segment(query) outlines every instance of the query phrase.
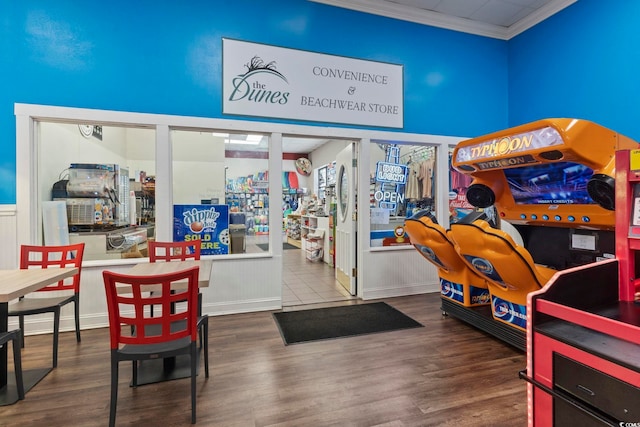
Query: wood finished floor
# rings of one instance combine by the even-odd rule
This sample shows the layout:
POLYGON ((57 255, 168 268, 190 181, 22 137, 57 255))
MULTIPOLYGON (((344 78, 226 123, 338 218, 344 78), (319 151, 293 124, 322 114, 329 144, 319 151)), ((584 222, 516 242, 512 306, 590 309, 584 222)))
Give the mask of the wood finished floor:
MULTIPOLYGON (((443 426, 504 427, 526 426, 526 385, 516 374, 527 364, 523 353, 453 318, 442 318, 438 293, 383 300, 425 325, 420 328, 294 345, 284 346, 271 312, 261 312, 212 317, 210 321, 210 379, 205 379, 201 368, 197 383, 198 425, 234 427, 257 426, 443 426)), ((17 404, 0 408, 0 426, 104 426, 108 423, 110 381, 108 329, 83 330, 81 343, 77 345, 73 332, 61 333, 59 365, 17 404)), ((122 363, 120 373, 117 426, 185 426, 190 424, 189 379, 178 380, 131 389, 129 365, 122 363)), ((51 360, 51 335, 27 336, 23 357, 24 368, 45 366, 51 360)))

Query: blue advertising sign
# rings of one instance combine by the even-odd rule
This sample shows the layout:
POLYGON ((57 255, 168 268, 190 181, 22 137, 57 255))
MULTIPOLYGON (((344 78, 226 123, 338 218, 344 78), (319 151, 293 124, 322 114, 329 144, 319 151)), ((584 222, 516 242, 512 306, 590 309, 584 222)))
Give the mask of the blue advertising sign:
POLYGON ((395 163, 385 162, 377 162, 376 167, 376 172, 375 181, 378 182, 391 183, 399 185, 403 185, 406 184, 407 168, 405 165, 395 163))
POLYGON ((211 255, 228 254, 230 241, 229 234, 229 213, 227 205, 174 205, 173 232, 173 240, 177 242, 182 241, 186 241, 201 240, 201 255, 211 255))

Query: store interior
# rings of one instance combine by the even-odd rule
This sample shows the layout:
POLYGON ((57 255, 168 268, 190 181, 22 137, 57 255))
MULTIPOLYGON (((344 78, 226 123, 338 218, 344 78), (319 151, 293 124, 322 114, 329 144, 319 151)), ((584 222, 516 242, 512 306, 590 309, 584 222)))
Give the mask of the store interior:
MULTIPOLYGON (((171 176, 173 205, 226 205, 228 209, 228 255, 259 254, 271 251, 269 245, 283 242, 283 281, 282 304, 286 307, 341 301, 356 298, 355 284, 340 282, 336 267, 337 180, 336 157, 353 145, 351 140, 344 140, 283 136, 282 185, 281 211, 269 205, 269 141, 265 135, 183 129, 171 130, 172 157, 171 176), (278 230, 269 230, 269 215, 282 212, 282 227, 278 230)), ((147 257, 147 241, 156 238, 155 219, 156 143, 155 130, 142 128, 39 122, 39 147, 43 159, 38 170, 39 199, 42 203, 42 235, 45 243, 86 242, 86 260, 106 260, 147 257)), ((406 176, 416 176, 424 164, 431 174, 436 155, 434 147, 427 146, 378 143, 372 146, 370 197, 372 212, 382 209, 386 214, 383 220, 372 220, 371 246, 398 244, 393 233, 415 209, 435 209, 432 177, 420 184, 406 183, 407 200, 387 200, 389 194, 405 194, 405 188, 389 182, 378 182, 375 178, 377 164, 386 160, 401 164, 410 172, 406 176)), ((349 203, 355 206, 355 198, 351 195, 349 203)))

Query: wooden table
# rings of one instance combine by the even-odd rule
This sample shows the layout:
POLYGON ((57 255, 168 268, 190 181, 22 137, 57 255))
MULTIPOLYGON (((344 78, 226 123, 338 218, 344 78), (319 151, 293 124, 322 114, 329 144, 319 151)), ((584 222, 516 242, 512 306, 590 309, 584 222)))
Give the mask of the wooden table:
MULTIPOLYGON (((29 269, 5 270, 0 270, 0 332, 6 332, 8 328, 8 303, 12 300, 42 288, 48 285, 77 274, 79 268, 73 267, 65 268, 29 269)), ((0 406, 12 404, 18 401, 17 389, 15 383, 15 376, 11 375, 11 381, 9 381, 7 344, 0 349, 0 406)), ((23 370, 23 376, 25 393, 29 390, 51 371, 51 367, 37 369, 23 370)))
MULTIPOLYGON (((146 263, 140 263, 127 270, 126 274, 143 276, 144 275, 152 275, 172 273, 193 267, 198 266, 199 270, 198 286, 201 288, 209 286, 209 282, 212 266, 212 260, 187 260, 185 261, 178 261, 146 263)), ((145 290, 152 290, 151 287, 145 287, 145 290)), ((180 287, 176 285, 175 289, 180 289, 180 287)), ((157 289, 160 290, 160 284, 157 289)), ((184 280, 186 290, 186 279, 185 282, 184 280)))
MULTIPOLYGON (((158 360, 147 360, 139 362, 137 386, 176 379, 191 377, 189 356, 183 355, 175 357, 158 360)), ((212 268, 212 260, 187 260, 185 261, 178 261, 147 263, 141 263, 136 265, 127 271, 126 274, 145 275, 151 275, 171 273, 187 269, 195 266, 199 266, 199 273, 198 284, 199 288, 208 287, 212 268)), ((175 289, 180 289, 179 282, 176 282, 175 289)), ((145 287, 145 290, 152 290, 151 287, 145 287)), ((184 283, 186 288, 187 284, 186 279, 184 283)))

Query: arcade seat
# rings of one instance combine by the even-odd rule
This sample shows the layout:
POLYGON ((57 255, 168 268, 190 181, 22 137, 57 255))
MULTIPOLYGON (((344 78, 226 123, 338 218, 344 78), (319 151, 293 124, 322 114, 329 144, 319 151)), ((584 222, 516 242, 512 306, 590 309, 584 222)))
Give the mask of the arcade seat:
POLYGON ((526 299, 529 292, 542 288, 551 277, 555 274, 556 270, 536 264, 528 251, 522 246, 515 243, 511 236, 504 231, 492 228, 486 221, 477 220, 472 223, 456 223, 451 225, 450 235, 454 243, 456 250, 469 266, 487 279, 491 296, 492 314, 495 320, 503 322, 522 330, 526 330, 526 299))
POLYGON ((437 267, 440 280, 442 297, 467 307, 472 306, 487 305, 490 301, 490 297, 485 279, 470 268, 461 258, 448 236, 448 232, 426 211, 422 211, 405 221, 405 230, 414 246, 422 256, 437 267))

